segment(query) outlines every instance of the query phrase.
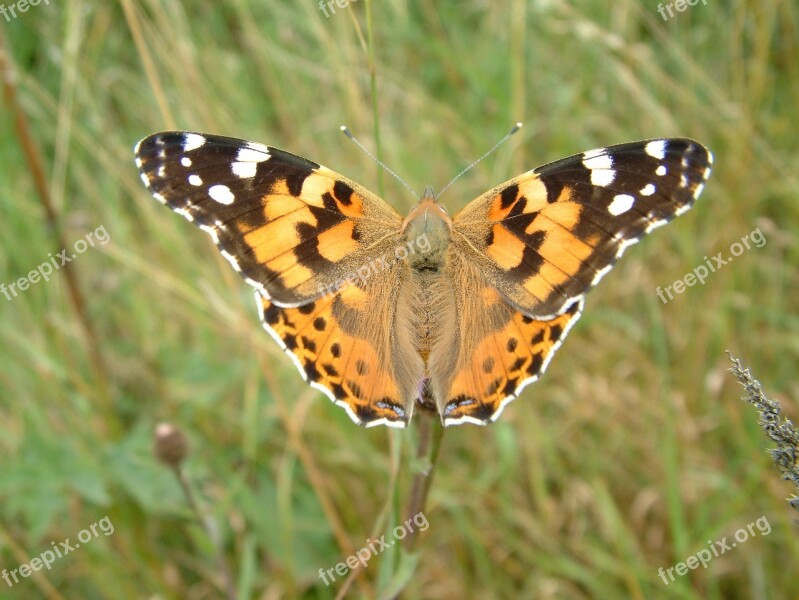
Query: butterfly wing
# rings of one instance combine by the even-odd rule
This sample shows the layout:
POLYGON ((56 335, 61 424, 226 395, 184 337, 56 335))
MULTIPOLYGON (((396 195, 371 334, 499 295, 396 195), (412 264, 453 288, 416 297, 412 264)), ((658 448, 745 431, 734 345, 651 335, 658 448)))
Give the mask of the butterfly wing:
POLYGON ((464 334, 452 374, 437 373, 431 383, 444 424, 468 422, 484 424, 496 419, 506 403, 516 397, 524 386, 538 378, 580 314, 585 294, 608 272, 627 247, 639 241, 647 233, 689 209, 701 191, 710 172, 712 157, 702 145, 688 139, 660 139, 624 144, 582 153, 538 168, 506 182, 469 204, 453 218, 453 244, 449 261, 458 278, 472 279, 471 288, 482 292, 459 299, 459 327, 464 334))
POLYGON ((486 424, 497 419, 505 405, 518 396, 522 389, 539 378, 570 329, 580 316, 584 300, 577 299, 559 315, 548 320, 538 320, 522 313, 511 306, 493 286, 489 284, 470 256, 453 247, 447 260, 459 289, 468 289, 468 293, 456 293, 453 299, 456 327, 459 333, 454 349, 451 343, 438 342, 432 347, 429 364, 431 368, 429 386, 443 422, 446 426, 464 423, 486 424))
POLYGON ((404 427, 411 418, 417 393, 414 384, 423 380, 424 364, 412 347, 399 344, 391 324, 396 323, 398 308, 393 291, 400 285, 400 278, 406 266, 399 263, 390 273, 381 274, 381 280, 364 286, 347 285, 337 292, 296 308, 280 308, 263 295, 256 293, 263 326, 292 358, 304 379, 344 409, 356 423, 367 426, 382 425, 404 427))
POLYGON ((594 286, 629 246, 637 242, 647 233, 689 209, 700 193, 709 174, 713 156, 701 144, 687 139, 655 139, 587 151, 537 168, 511 180, 486 193, 465 207, 453 218, 454 240, 479 263, 489 282, 517 309, 526 315, 541 319, 557 316, 594 286))
POLYGON ((285 307, 298 306, 340 287, 347 278, 357 279, 359 269, 395 246, 402 219, 389 205, 359 185, 318 164, 278 149, 238 139, 197 133, 175 131, 158 133, 144 139, 135 147, 136 161, 142 180, 155 197, 211 235, 219 250, 247 282, 278 305, 285 307))
POLYGON ((422 380, 422 360, 410 352, 410 344, 396 345, 401 336, 395 334, 398 306, 394 295, 408 266, 394 254, 404 241, 400 235, 402 218, 382 200, 355 183, 316 163, 274 148, 233 138, 178 131, 153 134, 136 145, 136 162, 144 182, 154 197, 211 235, 223 255, 256 291, 256 298, 264 326, 293 359, 305 379, 341 405, 358 424, 404 426, 411 416, 415 394, 413 382, 422 380))

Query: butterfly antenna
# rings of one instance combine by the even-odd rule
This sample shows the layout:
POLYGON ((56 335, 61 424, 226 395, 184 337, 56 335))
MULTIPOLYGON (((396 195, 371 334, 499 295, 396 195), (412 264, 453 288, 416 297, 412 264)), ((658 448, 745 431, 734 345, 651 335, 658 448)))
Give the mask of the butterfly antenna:
POLYGON ((397 174, 359 142, 349 130, 346 126, 342 125, 340 128, 342 132, 356 144, 359 148, 396 179, 418 199, 420 199, 420 197, 411 186, 410 186, 397 174))
POLYGON ((446 189, 447 189, 457 180, 476 165, 491 154, 521 128, 523 124, 518 121, 508 133, 491 148, 480 157, 470 164, 459 173, 442 188, 437 195, 437 199, 441 197, 446 189))

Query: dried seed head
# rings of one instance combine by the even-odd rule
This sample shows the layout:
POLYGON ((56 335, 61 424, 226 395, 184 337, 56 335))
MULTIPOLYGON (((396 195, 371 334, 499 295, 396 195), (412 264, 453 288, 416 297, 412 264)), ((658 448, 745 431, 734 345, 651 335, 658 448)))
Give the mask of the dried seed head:
POLYGON ((160 423, 155 426, 153 451, 158 460, 173 469, 177 469, 188 454, 188 442, 186 437, 180 429, 169 423, 160 423))

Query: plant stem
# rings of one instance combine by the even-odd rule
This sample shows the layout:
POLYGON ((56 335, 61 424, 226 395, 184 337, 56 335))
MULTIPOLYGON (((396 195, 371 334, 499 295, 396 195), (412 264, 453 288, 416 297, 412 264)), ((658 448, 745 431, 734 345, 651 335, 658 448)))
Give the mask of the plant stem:
MULTIPOLYGON (((419 424, 419 438, 416 457, 416 466, 417 470, 412 483, 408 505, 407 518, 413 518, 416 514, 423 513, 431 485, 445 430, 434 412, 425 410, 418 413, 419 424)), ((405 549, 409 552, 413 550, 417 537, 417 529, 413 529, 404 540, 405 549)))

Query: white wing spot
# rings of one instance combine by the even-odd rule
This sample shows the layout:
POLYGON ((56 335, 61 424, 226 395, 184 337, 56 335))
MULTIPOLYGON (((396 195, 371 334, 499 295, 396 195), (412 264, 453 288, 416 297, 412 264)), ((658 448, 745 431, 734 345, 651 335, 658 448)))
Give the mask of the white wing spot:
POLYGON ((233 203, 235 199, 234 195, 227 186, 218 184, 210 187, 208 190, 208 195, 217 202, 223 204, 228 205, 233 203))
POLYGON ((187 210, 183 208, 177 208, 172 210, 176 213, 182 216, 188 220, 188 221, 193 222, 194 218, 192 214, 187 210))
POLYGON ((603 187, 610 185, 614 181, 616 172, 610 169, 593 169, 591 172, 591 181, 592 185, 603 187))
POLYGON ((199 228, 209 234, 213 240, 215 244, 218 244, 219 242, 217 231, 213 228, 206 225, 199 225, 199 228))
POLYGON ((241 148, 237 151, 237 160, 241 162, 262 162, 267 160, 270 158, 267 147, 263 145, 262 149, 254 146, 252 144, 241 148))
POLYGON ((220 249, 220 252, 223 256, 231 264, 235 271, 240 272, 242 271, 235 257, 227 251, 220 249))
POLYGON ((591 283, 592 286, 596 285, 602 278, 606 274, 612 269, 613 265, 607 265, 596 272, 594 277, 591 283))
POLYGON ((586 157, 584 154, 583 166, 591 171, 591 181, 592 185, 604 187, 611 184, 615 178, 615 172, 613 169, 613 162, 611 157, 606 154, 596 154, 586 157))
POLYGON ((689 183, 689 182, 685 175, 681 173, 680 178, 680 187, 683 188, 688 187, 689 183))
POLYGON ((656 190, 656 189, 654 185, 650 183, 640 190, 640 194, 643 196, 651 196, 656 190))
POLYGON ((164 164, 163 164, 159 166, 157 170, 157 174, 159 178, 164 178, 166 174, 166 168, 164 164))
POLYGON ((150 183, 149 177, 144 173, 142 173, 144 172, 140 173, 140 178, 144 184, 145 186, 149 187, 150 183))
POLYGON ((257 162, 232 162, 231 167, 232 173, 239 178, 253 178, 256 174, 257 166, 257 162))
POLYGON ((188 152, 196 149, 202 146, 206 143, 205 137, 201 135, 193 133, 187 133, 184 137, 183 144, 183 148, 184 152, 188 152))
MULTIPOLYGON (((261 160, 265 160, 269 158, 269 150, 267 146, 263 144, 255 142, 247 142, 245 148, 252 150, 266 156, 261 160)), ((244 160, 241 155, 239 153, 239 160, 244 160)), ((240 153, 243 149, 240 149, 240 153)))
POLYGON ((198 133, 187 133, 183 138, 183 152, 190 152, 195 150, 201 146, 205 145, 205 138, 198 133))
POLYGON ((663 165, 659 165, 655 172, 657 176, 662 176, 666 175, 667 171, 667 168, 663 165))
POLYGON ((263 285, 259 282, 251 278, 247 277, 245 277, 245 282, 258 290, 262 290, 264 289, 263 285))
POLYGON ((191 167, 192 163, 191 159, 189 157, 183 156, 180 161, 182 166, 187 167, 191 167))
POLYGON ((650 212, 647 216, 649 223, 645 229, 645 233, 648 233, 654 229, 663 225, 667 223, 667 220, 657 218, 657 216, 654 212, 650 212))
POLYGON ((614 216, 618 216, 628 211, 633 205, 635 198, 627 194, 617 194, 608 207, 608 212, 614 216))
POLYGON ((589 169, 612 169, 613 165, 612 158, 606 154, 594 154, 596 155, 586 156, 584 154, 583 165, 589 169))
POLYGON ((201 186, 203 182, 201 178, 197 175, 193 174, 188 177, 188 181, 190 185, 195 186, 201 186))
POLYGON ((705 186, 705 184, 703 183, 699 183, 695 189, 694 192, 694 197, 695 199, 699 197, 705 186))
POLYGON ((660 160, 665 159, 665 150, 666 144, 665 140, 655 140, 646 144, 644 150, 648 155, 660 160))
POLYGON ((587 151, 583 153, 583 160, 589 160, 593 158, 602 156, 607 154, 607 148, 597 148, 587 151))

